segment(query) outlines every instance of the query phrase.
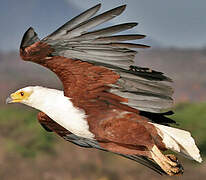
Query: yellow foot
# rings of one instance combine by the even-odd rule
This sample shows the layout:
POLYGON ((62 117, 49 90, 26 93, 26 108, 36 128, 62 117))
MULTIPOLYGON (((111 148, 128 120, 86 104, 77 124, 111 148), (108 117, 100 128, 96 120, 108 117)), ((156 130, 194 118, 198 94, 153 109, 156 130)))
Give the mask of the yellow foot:
POLYGON ((151 153, 152 157, 157 164, 169 175, 170 175, 170 176, 183 174, 184 169, 183 168, 181 164, 180 164, 175 156, 171 154, 167 155, 163 155, 159 149, 158 149, 155 145, 152 149, 151 153))
POLYGON ((183 174, 184 170, 183 166, 180 164, 177 158, 177 157, 172 154, 168 154, 168 155, 165 156, 172 161, 174 164, 175 162, 175 166, 172 166, 173 170, 173 173, 175 173, 171 175, 178 175, 183 174))

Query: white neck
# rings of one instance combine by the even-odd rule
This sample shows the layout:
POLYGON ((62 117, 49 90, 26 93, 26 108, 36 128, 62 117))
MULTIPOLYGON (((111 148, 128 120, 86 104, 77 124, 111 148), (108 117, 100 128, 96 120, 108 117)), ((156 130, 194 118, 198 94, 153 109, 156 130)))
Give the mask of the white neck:
POLYGON ((63 91, 62 91, 40 87, 39 86, 37 91, 36 88, 29 99, 25 104, 33 107, 45 113, 46 114, 53 120, 72 133, 78 136, 80 136, 86 138, 93 139, 94 135, 89 131, 89 126, 87 122, 85 112, 73 106, 73 105, 69 98, 64 96, 63 91))

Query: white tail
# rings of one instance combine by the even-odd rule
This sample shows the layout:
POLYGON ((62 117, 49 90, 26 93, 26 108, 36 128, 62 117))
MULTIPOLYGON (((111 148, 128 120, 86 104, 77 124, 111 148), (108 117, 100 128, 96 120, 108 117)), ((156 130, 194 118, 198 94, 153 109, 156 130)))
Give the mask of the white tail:
POLYGON ((183 130, 166 126, 154 123, 152 123, 157 129, 159 134, 162 138, 164 143, 168 149, 172 150, 181 154, 191 159, 193 159, 199 162, 202 162, 202 159, 200 155, 200 152, 196 145, 194 140, 191 135, 190 132, 183 130))

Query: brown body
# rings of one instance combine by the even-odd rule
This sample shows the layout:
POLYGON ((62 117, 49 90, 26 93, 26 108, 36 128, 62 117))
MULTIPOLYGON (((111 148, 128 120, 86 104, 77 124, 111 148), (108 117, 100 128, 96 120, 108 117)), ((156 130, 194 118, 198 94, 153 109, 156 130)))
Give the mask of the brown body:
MULTIPOLYGON (((96 66, 90 63, 58 56, 50 57, 49 56, 52 52, 52 48, 40 42, 38 42, 20 52, 22 59, 27 60, 31 60, 52 70, 59 78, 63 83, 65 96, 69 97, 75 106, 85 111, 90 131, 95 135, 95 139, 99 142, 102 147, 111 151, 126 154, 138 154, 146 156, 150 156, 149 150, 155 145, 160 149, 165 150, 166 148, 162 142, 161 144, 161 138, 158 134, 156 128, 144 117, 139 115, 138 110, 120 103, 129 101, 126 99, 108 92, 107 91, 110 87, 106 85, 115 84, 120 77, 118 74, 113 71, 101 66, 96 66), (35 60, 35 54, 38 54, 35 60)), ((51 129, 55 131, 55 123, 51 129)), ((58 131, 55 133, 61 135, 58 131)))

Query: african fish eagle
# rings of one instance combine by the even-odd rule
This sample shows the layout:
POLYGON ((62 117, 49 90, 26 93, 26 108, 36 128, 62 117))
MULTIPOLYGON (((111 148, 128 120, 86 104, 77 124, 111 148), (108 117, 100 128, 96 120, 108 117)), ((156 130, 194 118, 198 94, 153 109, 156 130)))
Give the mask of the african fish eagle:
POLYGON ((169 84, 173 81, 161 72, 155 71, 148 68, 141 67, 133 65, 137 48, 146 48, 150 47, 142 44, 130 43, 127 41, 141 39, 146 36, 139 34, 133 34, 113 35, 115 34, 135 27, 138 23, 125 23, 94 30, 89 30, 114 18, 122 13, 125 9, 126 5, 120 6, 99 15, 94 16, 100 8, 100 3, 70 20, 61 27, 45 38, 40 40, 31 26, 24 35, 20 47, 20 55, 24 61, 30 61, 46 67, 55 73, 62 82, 64 91, 56 90, 38 86, 32 86, 23 88, 11 94, 6 101, 8 103, 22 103, 39 110, 38 117, 39 123, 48 131, 57 133, 66 140, 82 147, 99 149, 105 151, 109 151, 140 163, 161 174, 175 175, 183 173, 183 167, 174 155, 169 154, 165 155, 161 152, 169 149, 191 159, 201 162, 202 160, 199 151, 191 134, 187 131, 171 127, 168 125, 176 122, 166 116, 174 113, 171 111, 163 111, 172 106, 173 101, 171 97, 174 91, 169 84))

